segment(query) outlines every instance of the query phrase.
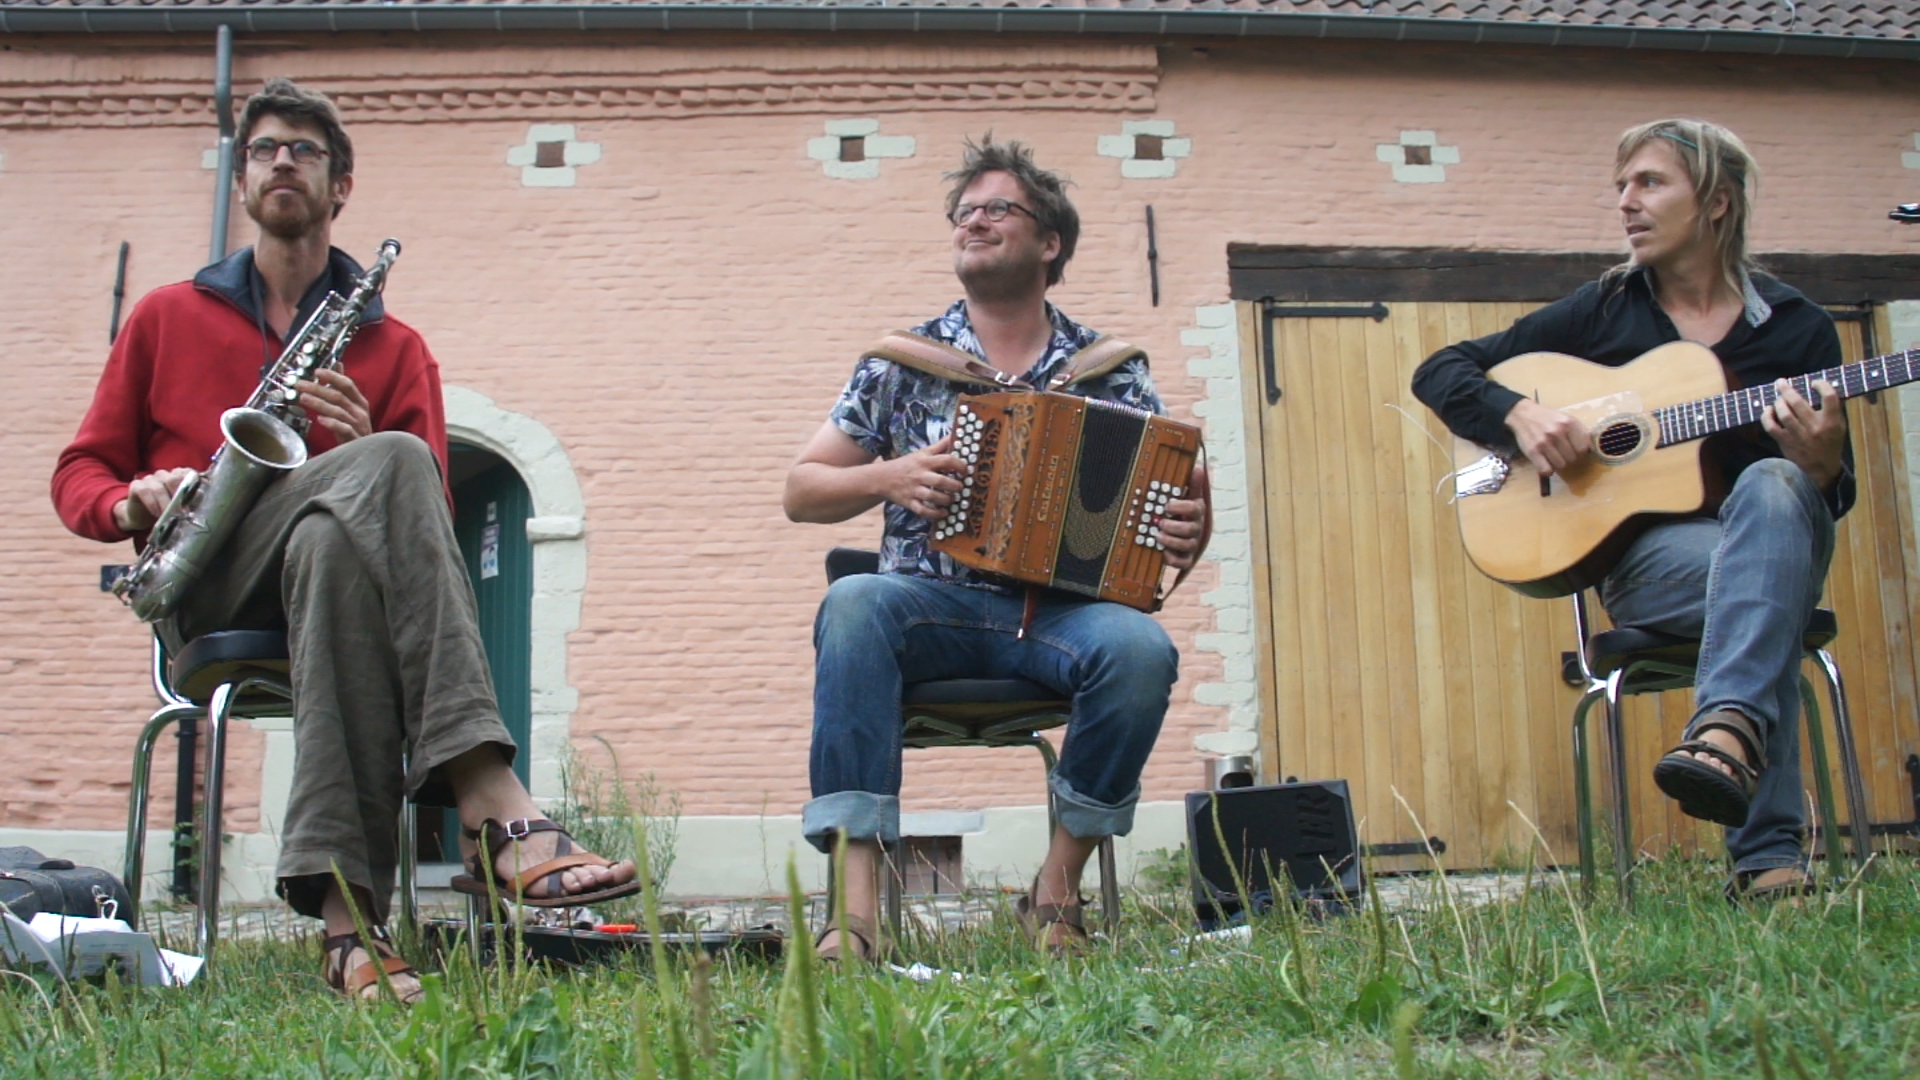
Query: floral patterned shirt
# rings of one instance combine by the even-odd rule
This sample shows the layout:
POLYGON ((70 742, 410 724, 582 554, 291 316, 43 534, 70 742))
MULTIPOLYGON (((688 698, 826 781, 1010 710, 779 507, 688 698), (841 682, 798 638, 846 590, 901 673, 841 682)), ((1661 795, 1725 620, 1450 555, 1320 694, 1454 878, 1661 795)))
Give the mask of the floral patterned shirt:
MULTIPOLYGON (((939 441, 949 433, 962 385, 878 358, 862 358, 830 414, 830 420, 867 452, 889 459, 909 454, 939 441)), ((909 573, 977 587, 1002 589, 930 547, 930 522, 891 502, 885 504, 879 571, 909 573)), ((1069 392, 1162 415, 1166 412, 1154 388, 1144 356, 1127 361, 1100 378, 1065 389, 1069 392)), ((1097 339, 1097 332, 1071 321, 1049 302, 1045 310, 1054 330, 1044 353, 1022 380, 1041 387, 1063 371, 1068 358, 1097 339)), ((964 299, 939 316, 911 331, 985 359, 985 354, 970 324, 964 299)))

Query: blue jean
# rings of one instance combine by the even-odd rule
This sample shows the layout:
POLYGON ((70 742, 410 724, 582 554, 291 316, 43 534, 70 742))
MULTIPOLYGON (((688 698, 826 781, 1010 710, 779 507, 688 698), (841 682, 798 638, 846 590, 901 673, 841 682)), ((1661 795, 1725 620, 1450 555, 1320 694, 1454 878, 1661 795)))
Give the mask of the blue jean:
POLYGON ((1615 623, 1700 638, 1701 645, 1689 737, 1703 714, 1729 708, 1756 720, 1767 741, 1766 759, 1745 824, 1726 831, 1726 843, 1737 873, 1804 865, 1803 834, 1806 825, 1799 752, 1799 685, 1803 631, 1821 593, 1834 546, 1835 523, 1818 490, 1802 470, 1784 459, 1767 459, 1744 469, 1716 518, 1687 519, 1655 526, 1636 540, 1602 586, 1602 601, 1615 623))
POLYGON ((1138 779, 1156 741, 1177 675, 1178 652, 1154 618, 1123 605, 1044 593, 1026 639, 1017 639, 1024 598, 906 574, 862 574, 842 578, 830 587, 815 621, 816 662, 814 724, 810 766, 813 797, 802 810, 803 833, 819 850, 827 851, 835 833, 844 830, 849 839, 898 840, 902 750, 902 690, 906 684, 952 678, 1025 678, 1049 687, 1071 700, 1071 715, 1052 784, 1060 825, 1077 838, 1128 834, 1140 790, 1138 779))

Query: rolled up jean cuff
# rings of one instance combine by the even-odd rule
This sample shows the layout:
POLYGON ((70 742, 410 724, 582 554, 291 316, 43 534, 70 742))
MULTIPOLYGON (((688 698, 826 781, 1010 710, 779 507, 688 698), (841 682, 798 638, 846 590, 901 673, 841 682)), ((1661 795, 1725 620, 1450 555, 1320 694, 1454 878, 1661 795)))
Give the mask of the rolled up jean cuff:
POLYGON ((877 839, 887 844, 899 840, 900 816, 898 797, 853 790, 813 798, 804 805, 802 815, 803 836, 819 851, 830 854, 835 834, 844 830, 849 840, 877 839))
POLYGON ((1133 824, 1135 809, 1141 790, 1137 784, 1125 799, 1116 804, 1105 804, 1088 798, 1074 791, 1058 770, 1049 779, 1060 826, 1079 840, 1129 835, 1133 824))

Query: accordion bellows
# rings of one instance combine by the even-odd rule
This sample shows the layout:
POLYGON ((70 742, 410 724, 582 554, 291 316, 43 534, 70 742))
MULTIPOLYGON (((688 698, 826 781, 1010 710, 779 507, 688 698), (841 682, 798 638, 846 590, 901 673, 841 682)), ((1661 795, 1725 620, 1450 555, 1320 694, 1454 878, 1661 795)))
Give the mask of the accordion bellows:
POLYGON ((1188 493, 1200 443, 1199 428, 1123 406, 1057 392, 1002 392, 960 396, 953 427, 955 452, 968 464, 961 498, 945 518, 934 523, 932 547, 973 570, 1150 610, 1157 610, 1166 558, 1155 531, 1168 503, 1188 493))

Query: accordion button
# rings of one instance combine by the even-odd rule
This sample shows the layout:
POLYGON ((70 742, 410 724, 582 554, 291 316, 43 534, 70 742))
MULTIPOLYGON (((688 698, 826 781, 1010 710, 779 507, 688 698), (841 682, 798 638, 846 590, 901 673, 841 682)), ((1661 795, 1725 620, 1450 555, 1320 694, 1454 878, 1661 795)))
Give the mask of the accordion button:
POLYGON ((1172 495, 1177 498, 1183 494, 1183 488, 1177 486, 1170 489, 1172 495))

